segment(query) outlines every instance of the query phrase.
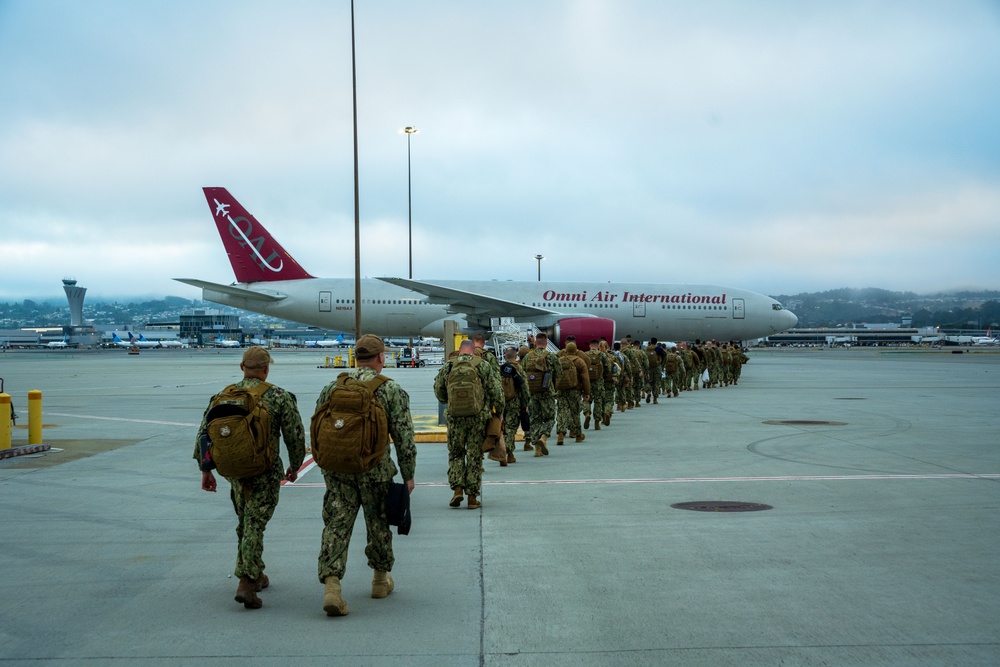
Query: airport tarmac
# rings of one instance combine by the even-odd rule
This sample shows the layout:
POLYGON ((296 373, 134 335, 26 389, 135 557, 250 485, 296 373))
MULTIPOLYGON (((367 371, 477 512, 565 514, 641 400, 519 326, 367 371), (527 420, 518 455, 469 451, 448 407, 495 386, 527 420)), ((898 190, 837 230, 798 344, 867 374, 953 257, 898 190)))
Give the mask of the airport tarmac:
MULTIPOLYGON (((343 588, 350 616, 327 618, 315 569, 321 530, 322 477, 314 468, 286 487, 266 535, 264 556, 271 582, 259 611, 234 603, 235 516, 225 493, 204 493, 192 454, 195 431, 209 396, 239 377, 240 350, 50 351, 0 353, 0 374, 20 416, 13 444, 26 444, 27 391, 43 391, 44 442, 64 451, 0 461, 0 568, 0 664, 271 665, 1000 665, 1000 353, 754 349, 737 387, 690 392, 614 416, 611 426, 539 458, 518 451, 518 462, 505 468, 487 461, 482 510, 449 509, 444 443, 419 442, 411 535, 394 537, 396 591, 385 600, 371 600, 363 521, 356 526, 343 588), (774 509, 735 513, 684 511, 670 505, 697 501, 759 502, 774 509)), ((296 393, 307 424, 318 391, 339 372, 322 368, 324 352, 277 350, 270 380, 296 393)), ((423 430, 431 429, 438 411, 430 388, 436 369, 387 369, 410 393, 412 410, 423 430)))

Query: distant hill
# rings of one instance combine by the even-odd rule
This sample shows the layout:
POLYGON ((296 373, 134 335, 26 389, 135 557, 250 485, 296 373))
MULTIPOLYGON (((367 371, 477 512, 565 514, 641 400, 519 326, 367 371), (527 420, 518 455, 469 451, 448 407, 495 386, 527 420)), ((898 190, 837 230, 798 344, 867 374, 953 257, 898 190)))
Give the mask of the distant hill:
POLYGON ((1000 291, 960 292, 919 295, 912 292, 897 292, 875 288, 855 289, 843 288, 821 292, 773 296, 799 317, 798 327, 833 327, 859 323, 901 323, 905 317, 911 317, 913 327, 933 326, 950 329, 983 329, 1000 325, 1000 291))

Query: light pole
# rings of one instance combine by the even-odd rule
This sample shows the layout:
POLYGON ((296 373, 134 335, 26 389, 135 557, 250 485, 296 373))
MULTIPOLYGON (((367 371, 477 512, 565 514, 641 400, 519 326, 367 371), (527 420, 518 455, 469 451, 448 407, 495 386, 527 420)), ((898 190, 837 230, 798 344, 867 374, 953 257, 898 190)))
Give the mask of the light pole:
POLYGON ((409 278, 413 279, 412 262, 412 195, 411 176, 410 141, 411 135, 418 133, 420 131, 413 126, 409 126, 400 131, 407 135, 407 159, 408 181, 408 234, 409 256, 409 278))
POLYGON ((537 254, 533 257, 537 260, 538 266, 538 277, 537 279, 540 283, 540 264, 543 259, 546 259, 541 254, 537 254))

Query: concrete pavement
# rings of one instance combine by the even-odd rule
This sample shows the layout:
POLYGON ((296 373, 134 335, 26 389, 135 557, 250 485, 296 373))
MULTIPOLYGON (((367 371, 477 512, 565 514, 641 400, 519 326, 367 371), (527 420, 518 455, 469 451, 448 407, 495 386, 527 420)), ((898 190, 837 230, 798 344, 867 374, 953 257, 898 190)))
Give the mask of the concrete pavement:
MULTIPOLYGON (((0 353, 0 373, 21 417, 13 444, 26 443, 26 391, 43 390, 45 442, 65 451, 0 461, 0 563, 0 664, 231 664, 622 665, 983 665, 1000 663, 1000 545, 999 354, 902 353, 871 350, 761 350, 752 352, 739 386, 694 392, 614 416, 610 427, 537 459, 527 453, 506 469, 487 461, 482 510, 450 509, 445 444, 419 443, 412 534, 394 537, 396 591, 386 600, 371 600, 362 522, 356 527, 343 591, 352 613, 345 618, 326 618, 316 571, 321 525, 322 477, 313 469, 282 490, 280 504, 267 532, 264 556, 272 585, 261 594, 265 608, 253 612, 234 602, 235 519, 226 493, 204 494, 191 453, 196 426, 209 396, 238 376, 239 350, 150 350, 136 356, 110 352, 45 351, 0 353), (673 503, 710 500, 766 503, 772 510, 743 513, 691 512, 670 508, 673 503)), ((276 351, 270 380, 295 392, 307 423, 320 388, 337 375, 316 351, 276 351)), ((436 368, 386 370, 410 392, 412 411, 427 424, 438 411, 430 388, 436 368)))

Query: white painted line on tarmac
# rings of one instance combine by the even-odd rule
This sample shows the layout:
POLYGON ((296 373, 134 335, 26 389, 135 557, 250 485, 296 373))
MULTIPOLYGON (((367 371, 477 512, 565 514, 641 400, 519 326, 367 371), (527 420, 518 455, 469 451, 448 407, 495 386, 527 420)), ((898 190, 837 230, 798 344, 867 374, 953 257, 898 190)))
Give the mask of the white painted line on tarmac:
MULTIPOLYGON (((1000 479, 1000 473, 968 474, 961 473, 906 475, 908 474, 816 476, 735 477, 697 478, 632 478, 598 479, 482 481, 483 486, 518 485, 604 484, 664 484, 687 483, 782 482, 809 481, 897 480, 978 479, 1000 479)), ((295 487, 325 487, 325 483, 294 483, 295 487)), ((417 487, 447 487, 448 483, 417 483, 417 487)))
POLYGON ((137 419, 104 416, 86 415, 52 412, 44 412, 42 416, 53 416, 112 421, 166 425, 171 425, 193 427, 197 428, 199 424, 186 423, 166 421, 137 419))

